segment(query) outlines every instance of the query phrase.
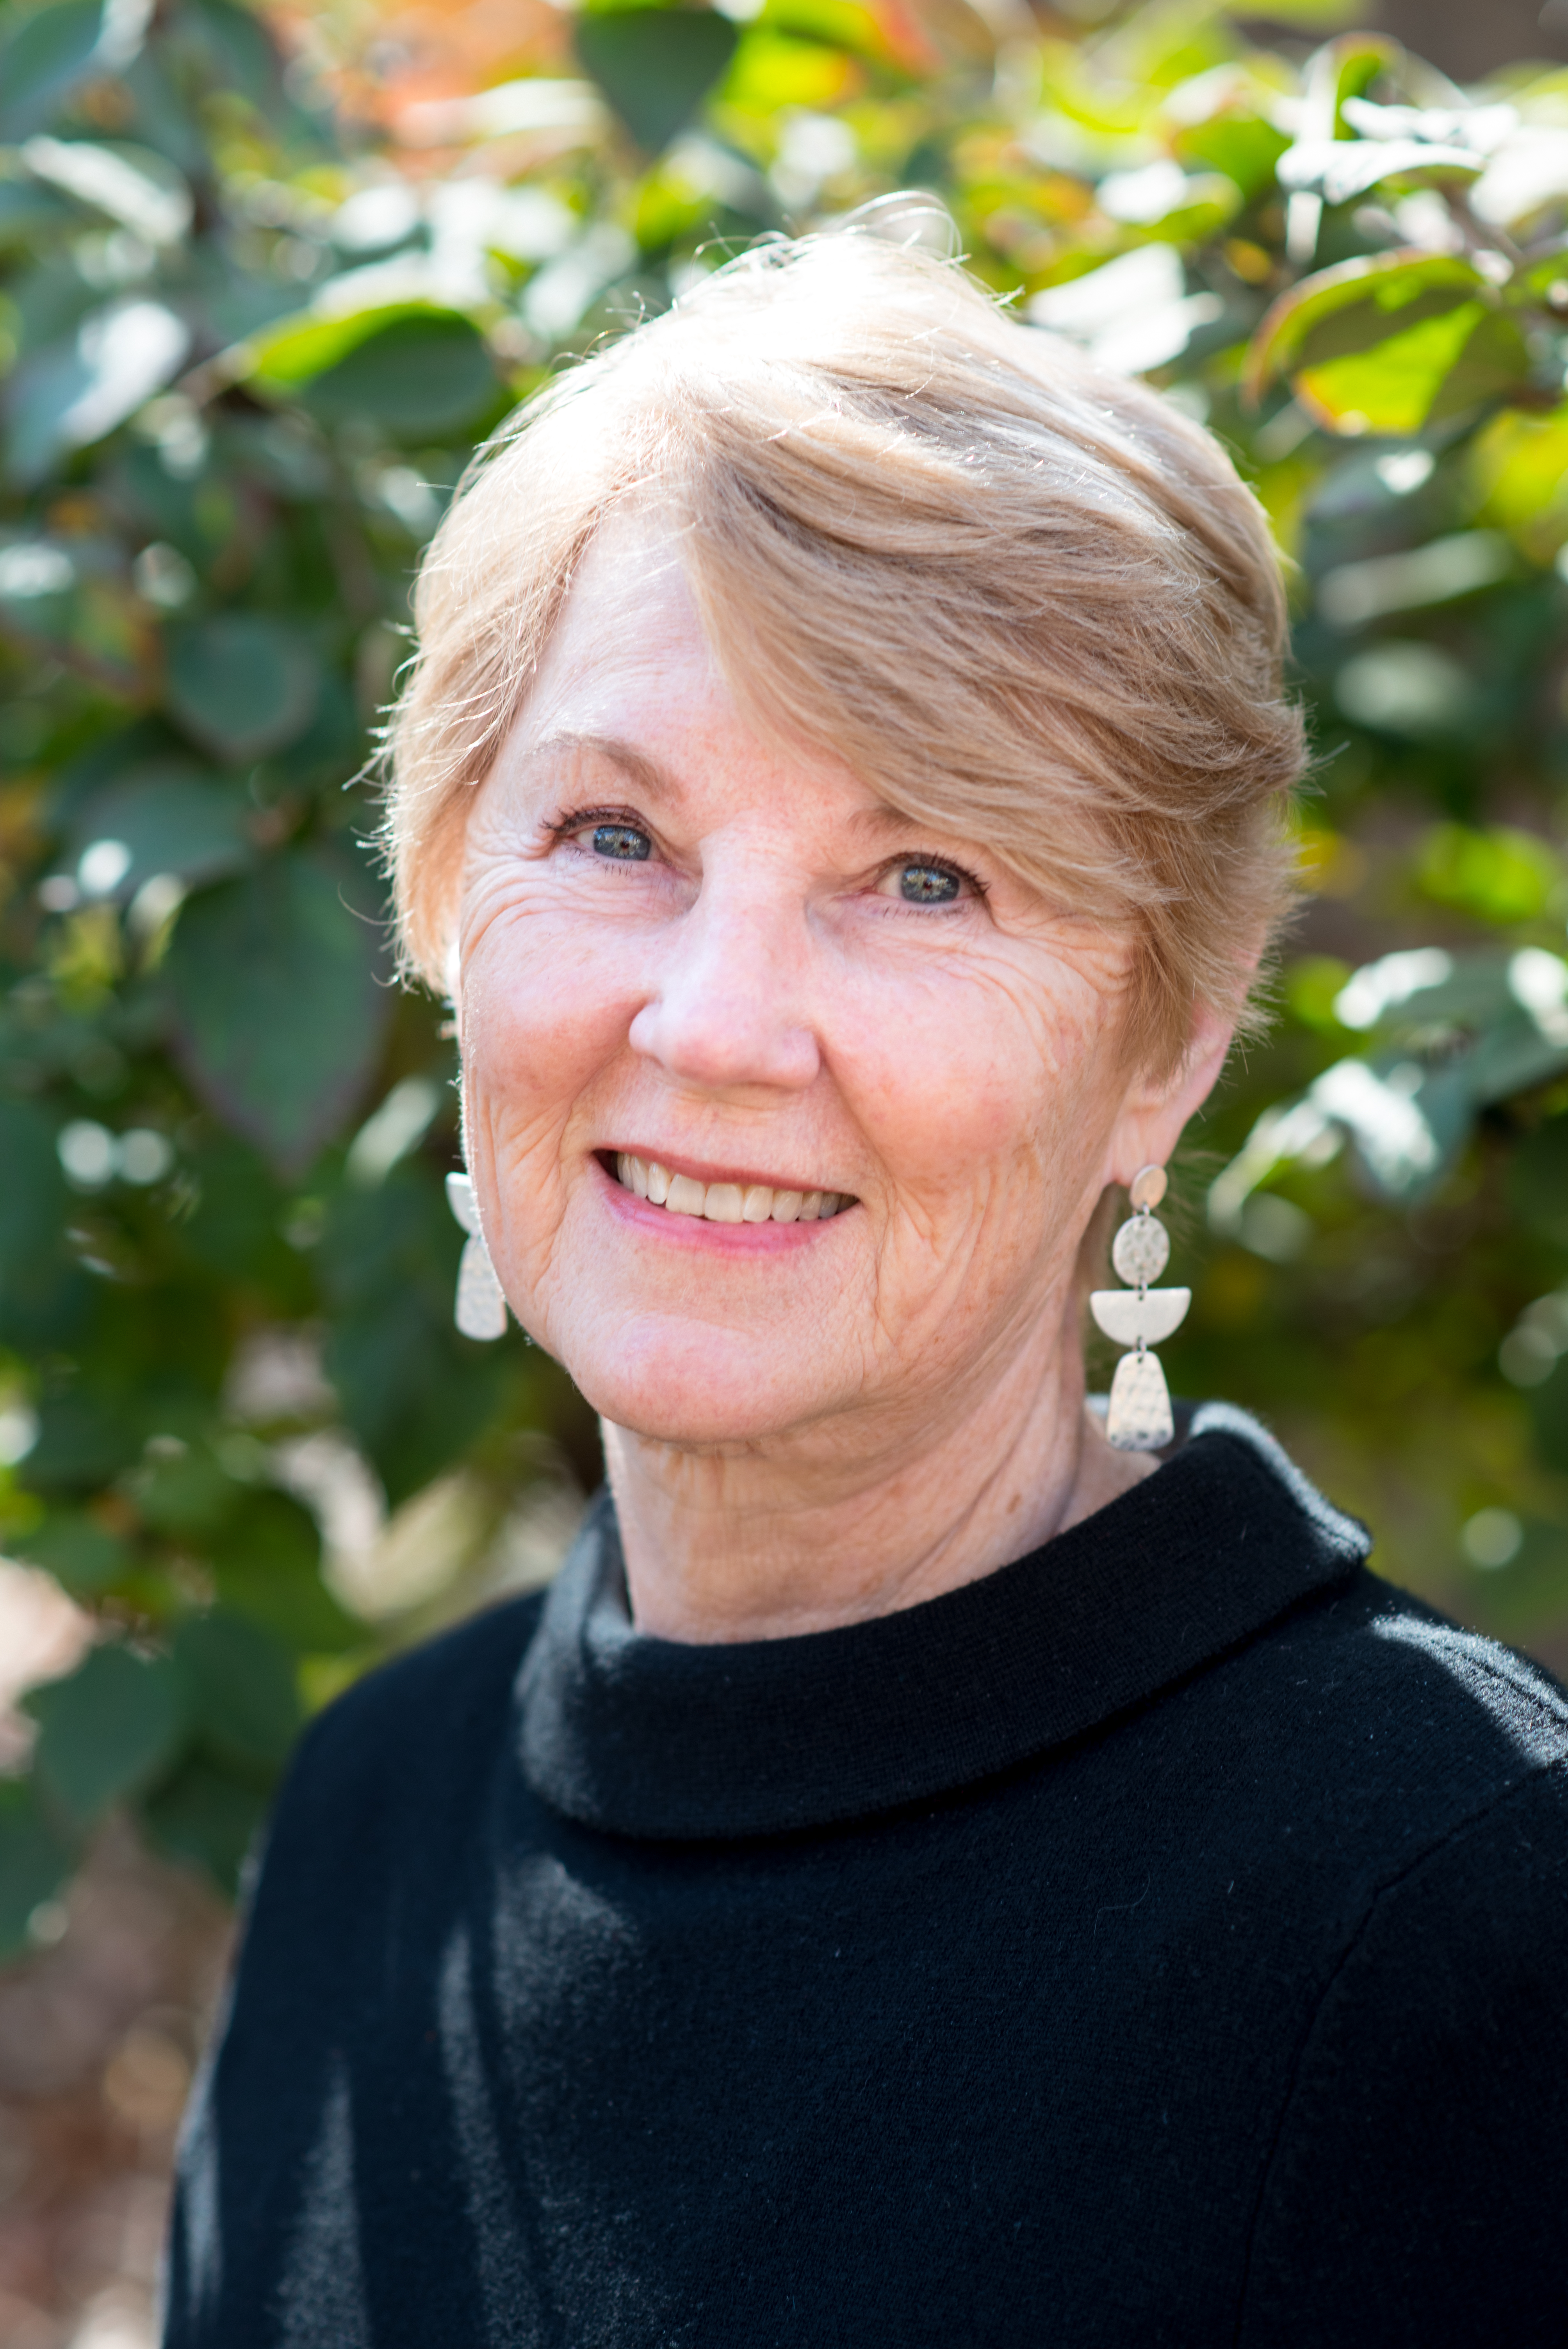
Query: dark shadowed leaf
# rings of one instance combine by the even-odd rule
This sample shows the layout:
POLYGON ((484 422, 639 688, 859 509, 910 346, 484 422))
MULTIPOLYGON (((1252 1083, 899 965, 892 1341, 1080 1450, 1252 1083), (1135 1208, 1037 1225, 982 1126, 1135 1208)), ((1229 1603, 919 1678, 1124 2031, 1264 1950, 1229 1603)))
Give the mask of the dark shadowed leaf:
POLYGON ((66 1254, 61 1237, 70 1200, 59 1163, 54 1123, 30 1103, 0 1101, 0 1342, 22 1348, 61 1342, 79 1321, 88 1304, 85 1278, 66 1254))
POLYGON ((377 975, 377 932, 344 904, 340 874, 325 861, 303 853, 273 858, 248 877, 201 893, 181 916, 167 961, 166 978, 176 1017, 176 1049, 193 1082, 217 1112, 286 1174, 301 1171, 356 1108, 370 1076, 390 1004, 377 975))
POLYGON ((36 1909, 57 1892, 77 1857, 74 1847, 58 1826, 46 1816, 38 1804, 36 1787, 26 1782, 0 1780, 0 1963, 21 1953, 27 1948, 29 1921, 36 1909))
POLYGON ((139 1457, 147 1432, 125 1394, 75 1388, 57 1395, 45 1396, 38 1407, 39 1433, 22 1469, 27 1485, 42 1493, 77 1493, 105 1485, 139 1457))
POLYGON ((255 1625, 222 1610, 186 1620, 176 1636, 173 1661, 184 1684, 186 1706, 191 1731, 212 1758, 267 1785, 285 1758, 299 1727, 300 1711, 288 1656, 277 1641, 255 1625))
POLYGON ((175 719, 202 748, 237 765, 271 754, 302 735, 315 713, 322 683, 316 657, 305 636, 286 624, 263 616, 234 613, 170 630, 167 670, 167 703, 175 719))
POLYGON ((639 144, 651 153, 659 153, 693 118, 705 97, 723 77, 736 51, 738 35, 729 19, 713 13, 658 8, 640 8, 578 16, 573 36, 579 58, 639 144))
POLYGON ((363 1640, 364 1628, 340 1608, 320 1578, 321 1538, 315 1520, 299 1501, 278 1490, 255 1489, 207 1549, 223 1603, 297 1653, 338 1651, 363 1640))
POLYGON ((14 1554, 49 1571, 72 1593, 88 1596, 106 1588, 123 1572, 131 1556, 125 1543, 82 1511, 50 1514, 40 1526, 11 1543, 14 1554))
POLYGON ((112 1806, 152 1783, 170 1763, 185 1733, 182 1692, 172 1665, 165 1659, 144 1659, 116 1641, 93 1649, 73 1675, 33 1692, 26 1705, 41 1723, 35 1764, 41 1782, 69 1816, 86 1827, 112 1806))
POLYGON ((188 1762, 141 1806, 141 1818, 154 1843, 171 1857, 205 1871, 230 1898, 237 1892, 242 1868, 269 1805, 265 1791, 200 1758, 188 1762))
POLYGON ((194 885, 240 870, 253 854, 245 829, 246 803, 235 792, 199 771, 170 763, 134 771, 93 798, 77 821, 69 854, 73 863, 102 840, 120 843, 129 857, 113 894, 127 899, 155 874, 169 874, 194 885))
POLYGON ((399 317, 380 327, 309 384, 304 394, 305 404, 325 423, 335 424, 372 418, 404 437, 448 432, 472 422, 498 400, 500 383, 480 335, 464 316, 433 312, 399 317))
POLYGON ((373 1191, 345 1189, 334 1204, 323 1247, 323 1273, 335 1311, 325 1365, 342 1401, 346 1417, 396 1504, 445 1467, 484 1424, 498 1404, 509 1348, 480 1346, 457 1335, 452 1324, 452 1304, 462 1239, 429 1168, 406 1162, 373 1191))

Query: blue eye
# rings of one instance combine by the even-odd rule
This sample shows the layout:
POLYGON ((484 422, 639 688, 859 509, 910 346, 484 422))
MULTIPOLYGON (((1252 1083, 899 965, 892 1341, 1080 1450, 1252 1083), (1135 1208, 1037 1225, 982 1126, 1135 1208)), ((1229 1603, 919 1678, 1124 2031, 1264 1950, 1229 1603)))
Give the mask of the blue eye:
POLYGON ((939 904, 951 902, 957 898, 961 885, 958 874, 940 867, 921 864, 910 864, 902 868, 899 876, 900 895, 907 902, 917 904, 939 904))
POLYGON ((595 826, 591 839, 594 854, 616 861, 645 861, 650 856, 652 844, 648 835, 636 827, 625 823, 607 823, 595 826))

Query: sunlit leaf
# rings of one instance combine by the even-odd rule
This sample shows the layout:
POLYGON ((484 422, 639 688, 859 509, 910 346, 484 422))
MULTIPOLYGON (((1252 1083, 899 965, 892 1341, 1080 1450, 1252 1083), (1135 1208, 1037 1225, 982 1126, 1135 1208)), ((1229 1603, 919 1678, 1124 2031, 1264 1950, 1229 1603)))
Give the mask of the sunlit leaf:
MULTIPOLYGON (((1388 339, 1485 303, 1491 295, 1485 280, 1469 263, 1449 255, 1414 254, 1404 251, 1349 261, 1313 274, 1281 296, 1266 314, 1249 348, 1245 378, 1248 395, 1254 399, 1281 374, 1306 367, 1322 368, 1346 357, 1361 356, 1388 339)), ((1479 307, 1448 354, 1451 365, 1480 316, 1479 307)))
POLYGON ((1539 918, 1564 896, 1564 873, 1562 862, 1544 839, 1508 826, 1482 831, 1449 823, 1434 827, 1424 841, 1417 864, 1418 882, 1423 895, 1434 902, 1463 911, 1483 921, 1506 927, 1539 918))
POLYGON ((833 48, 816 42, 792 38, 763 23, 748 29, 723 88, 724 103, 745 113, 771 117, 788 108, 825 109, 840 104, 855 88, 860 73, 853 60, 833 48))
POLYGON ((116 429, 173 378, 189 351, 191 337, 186 322, 166 304, 141 295, 124 295, 88 313, 70 340, 42 351, 24 363, 8 388, 7 464, 15 480, 26 486, 37 481, 62 450, 89 446, 116 429))
POLYGON ((1285 135, 1259 115, 1238 108, 1181 130, 1174 142, 1177 159, 1189 169, 1202 167, 1223 174, 1240 189, 1244 199, 1250 200, 1272 183, 1276 163, 1289 143, 1285 135))
POLYGON ((1367 351, 1302 365, 1294 378, 1297 399, 1325 424, 1343 431, 1407 435, 1518 385, 1528 367, 1524 340, 1514 322, 1487 311, 1480 303, 1467 303, 1391 333, 1367 351))
POLYGON ((1480 515, 1512 533, 1525 550, 1539 561, 1549 561, 1568 536, 1568 407, 1560 407, 1543 416, 1506 409, 1488 422, 1474 442, 1470 460, 1470 475, 1480 493, 1480 515))

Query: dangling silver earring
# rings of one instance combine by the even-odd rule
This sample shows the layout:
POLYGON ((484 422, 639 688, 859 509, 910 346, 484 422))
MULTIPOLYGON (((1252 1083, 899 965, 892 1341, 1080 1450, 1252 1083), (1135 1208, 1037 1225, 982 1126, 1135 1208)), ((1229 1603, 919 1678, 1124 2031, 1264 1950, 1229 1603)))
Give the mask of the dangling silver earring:
POLYGON ((459 1263, 454 1317, 459 1332, 474 1340, 489 1341, 503 1338, 507 1329, 507 1304, 483 1237, 471 1178, 465 1173, 453 1172, 446 1176, 447 1197, 455 1219, 468 1236, 459 1263))
POLYGON ((1151 1452, 1171 1444, 1174 1431, 1169 1393, 1161 1364, 1147 1348, 1165 1341, 1182 1322, 1191 1299, 1188 1288, 1150 1288, 1167 1265, 1170 1250, 1169 1234, 1152 1212, 1164 1197, 1168 1181, 1163 1167, 1150 1164, 1138 1171, 1129 1189, 1134 1214, 1118 1229, 1112 1248, 1113 1268, 1130 1288, 1118 1291, 1093 1291, 1088 1301, 1097 1324, 1115 1343, 1134 1349, 1119 1361, 1109 1399, 1105 1433, 1113 1448, 1151 1452))

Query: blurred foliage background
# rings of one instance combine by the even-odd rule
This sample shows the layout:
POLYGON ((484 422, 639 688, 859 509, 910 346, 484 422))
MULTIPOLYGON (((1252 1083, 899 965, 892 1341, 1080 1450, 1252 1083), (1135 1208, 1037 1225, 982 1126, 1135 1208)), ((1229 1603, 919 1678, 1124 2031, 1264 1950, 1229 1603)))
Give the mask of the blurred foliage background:
POLYGON ((75 1609, 69 1667, 31 1692, 0 1750, 0 1950, 19 1952, 59 1930, 59 1892, 108 1816, 230 1887, 301 1719, 387 1649, 548 1568, 598 1459, 593 1422, 557 1368, 517 1335, 487 1350, 451 1328, 459 1234, 442 1195, 457 1151, 452 1049, 441 1004, 393 988, 363 765, 405 647, 411 572, 472 447, 552 367, 659 307, 739 244, 909 187, 943 196, 975 270, 1033 321, 1158 384, 1234 450, 1292 559, 1299 675, 1318 757, 1301 830, 1310 895, 1281 965, 1277 1030, 1234 1065, 1188 1153, 1190 1325, 1167 1355, 1173 1385, 1258 1409, 1334 1495, 1375 1523, 1380 1569, 1475 1624, 1568 1665, 1568 69, 1526 63, 1467 88, 1326 0, 1276 0, 1265 26, 1201 0, 728 0, 727 8, 357 0, 252 10, 227 0, 3 0, 0 26, 0 1546, 75 1609))

